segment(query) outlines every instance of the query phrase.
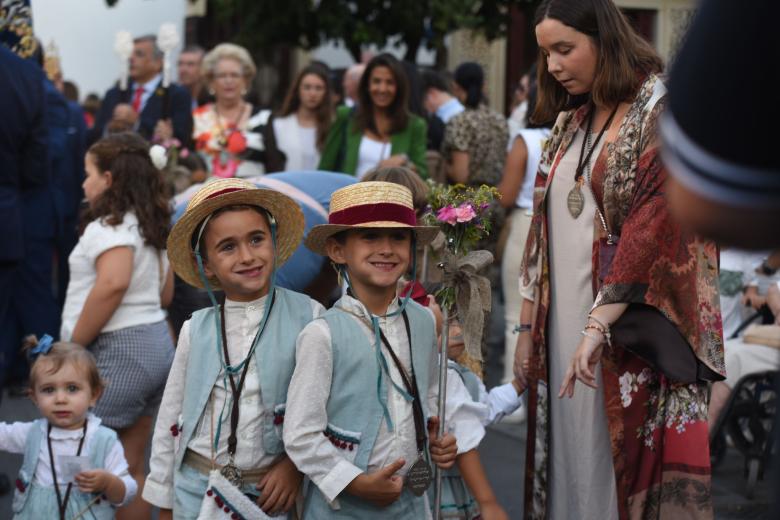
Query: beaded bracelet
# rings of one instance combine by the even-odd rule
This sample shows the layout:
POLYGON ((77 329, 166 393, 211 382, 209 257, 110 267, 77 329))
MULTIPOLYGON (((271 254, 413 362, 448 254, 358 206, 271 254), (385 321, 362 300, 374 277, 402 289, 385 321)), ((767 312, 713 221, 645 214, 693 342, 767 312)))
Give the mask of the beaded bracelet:
POLYGON ((579 333, 583 336, 589 338, 593 340, 598 344, 596 345, 603 343, 603 339, 601 340, 592 335, 587 333, 585 329, 579 333))
POLYGON ((527 332, 531 332, 532 328, 532 324, 518 324, 520 325, 516 325, 513 329, 513 333, 527 332))

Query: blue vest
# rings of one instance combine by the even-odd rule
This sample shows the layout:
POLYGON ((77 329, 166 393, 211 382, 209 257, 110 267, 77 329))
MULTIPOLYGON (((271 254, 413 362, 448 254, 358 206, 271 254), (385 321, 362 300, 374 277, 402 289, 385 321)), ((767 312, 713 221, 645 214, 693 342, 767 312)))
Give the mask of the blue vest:
MULTIPOLYGON (((281 427, 283 420, 288 387, 295 364, 295 346, 298 333, 313 319, 310 297, 282 288, 276 288, 275 299, 265 330, 253 356, 256 363, 263 405, 274 414, 265 414, 262 429, 264 451, 270 454, 279 454, 284 452, 281 427)), ((213 387, 217 384, 221 366, 217 357, 218 340, 215 325, 214 308, 206 308, 193 313, 190 323, 190 352, 186 369, 179 448, 175 460, 175 469, 180 467, 184 454, 207 404, 213 387)))
MULTIPOLYGON (((39 457, 41 445, 44 439, 44 430, 48 421, 42 418, 35 421, 28 436, 22 465, 19 471, 12 506, 16 518, 24 518, 28 517, 25 510, 33 487, 33 481, 39 457)), ((90 435, 88 453, 90 464, 93 468, 104 468, 106 457, 117 440, 117 435, 115 431, 101 425, 90 435)), ((97 504, 93 505, 85 516, 99 519, 114 518, 114 509, 108 501, 104 500, 97 504)), ((77 501, 87 503, 94 495, 79 492, 77 487, 74 483, 69 504, 75 503, 77 501)), ((51 494, 55 493, 52 486, 51 494)))
MULTIPOLYGON (((373 342, 369 341, 359 322, 350 313, 337 309, 338 303, 323 315, 330 329, 333 367, 331 389, 326 408, 329 423, 325 434, 341 449, 354 465, 365 471, 384 417, 381 400, 386 405, 389 374, 383 374, 378 400, 377 383, 381 368, 378 362, 373 342)), ((405 491, 399 500, 386 508, 378 508, 365 501, 344 493, 339 496, 340 510, 333 510, 315 486, 309 486, 304 508, 304 517, 313 519, 328 518, 414 519, 425 518, 424 500, 405 491)), ((435 363, 436 349, 435 327, 432 316, 420 305, 410 300, 406 307, 410 325, 413 365, 425 418, 429 417, 427 402, 431 365, 435 363)), ((393 363, 392 359, 387 359, 388 366, 393 363)))

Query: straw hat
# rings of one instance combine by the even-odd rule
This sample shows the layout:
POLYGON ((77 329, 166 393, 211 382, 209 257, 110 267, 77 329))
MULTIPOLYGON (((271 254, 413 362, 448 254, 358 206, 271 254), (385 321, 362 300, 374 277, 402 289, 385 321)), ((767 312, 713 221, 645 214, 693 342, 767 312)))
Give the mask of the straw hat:
MULTIPOLYGON (((304 233, 304 216, 298 204, 291 198, 281 193, 270 189, 260 188, 248 181, 235 178, 228 178, 208 183, 195 193, 189 202, 184 213, 174 226, 169 235, 167 243, 168 256, 175 272, 185 281, 191 285, 202 288, 203 284, 197 270, 192 241, 202 222, 218 209, 232 205, 249 205, 261 207, 269 212, 276 221, 276 266, 279 267, 291 256, 298 246, 304 233)), ((219 283, 211 278, 210 283, 213 289, 219 288, 219 283)))
POLYGON ((311 251, 327 256, 325 246, 327 238, 344 230, 360 228, 408 228, 414 231, 418 245, 425 245, 431 242, 440 230, 437 226, 418 226, 411 192, 408 188, 399 184, 387 182, 359 182, 333 192, 330 204, 329 223, 312 227, 304 243, 311 251))

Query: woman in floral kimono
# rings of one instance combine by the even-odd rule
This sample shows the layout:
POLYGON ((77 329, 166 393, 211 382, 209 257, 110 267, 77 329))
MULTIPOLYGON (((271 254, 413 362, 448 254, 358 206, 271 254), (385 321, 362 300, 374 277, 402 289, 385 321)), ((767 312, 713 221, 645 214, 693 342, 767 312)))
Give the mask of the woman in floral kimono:
POLYGON ((561 112, 544 151, 535 185, 535 212, 524 255, 521 289, 524 298, 515 369, 529 384, 529 413, 524 512, 528 518, 711 518, 709 450, 707 431, 707 381, 723 379, 722 335, 718 298, 716 245, 682 230, 669 216, 664 195, 665 170, 658 156, 656 129, 667 91, 658 76, 663 63, 649 44, 636 35, 611 0, 544 0, 534 22, 540 50, 539 99, 534 117, 541 121, 561 112), (629 319, 638 333, 630 342, 617 333, 629 319), (529 369, 524 373, 521 362, 530 356, 529 369), (610 342, 611 325, 615 324, 616 339, 610 342))

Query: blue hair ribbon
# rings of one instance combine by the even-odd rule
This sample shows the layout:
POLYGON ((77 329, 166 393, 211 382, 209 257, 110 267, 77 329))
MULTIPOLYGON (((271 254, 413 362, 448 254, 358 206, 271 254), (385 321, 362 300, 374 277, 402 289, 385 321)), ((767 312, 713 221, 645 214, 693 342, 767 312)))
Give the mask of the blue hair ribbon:
POLYGON ((53 345, 53 339, 49 334, 44 334, 38 341, 36 346, 30 350, 29 354, 31 359, 35 359, 40 355, 45 355, 49 353, 53 345))

